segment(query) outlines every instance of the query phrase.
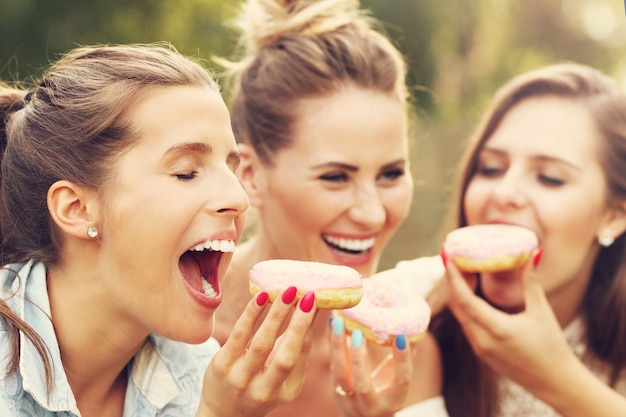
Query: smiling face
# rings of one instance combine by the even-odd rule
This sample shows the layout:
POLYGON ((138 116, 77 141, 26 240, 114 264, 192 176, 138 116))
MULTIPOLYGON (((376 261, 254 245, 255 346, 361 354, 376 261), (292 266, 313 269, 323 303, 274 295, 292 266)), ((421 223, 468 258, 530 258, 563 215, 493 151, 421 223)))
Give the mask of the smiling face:
POLYGON ((406 117, 403 102, 380 93, 350 87, 328 97, 304 100, 299 103, 298 112, 301 116, 294 126, 291 146, 277 153, 273 167, 257 166, 261 180, 257 202, 263 232, 262 243, 271 247, 274 257, 310 260, 351 266, 365 276, 371 275, 376 269, 383 249, 408 213, 412 196, 412 181, 409 168, 406 117))
POLYGON ((114 307, 146 329, 176 340, 199 342, 207 339, 212 329, 212 316, 221 299, 218 279, 229 261, 236 241, 240 235, 248 200, 234 173, 239 160, 226 106, 218 92, 203 87, 168 87, 154 90, 141 99, 130 116, 139 138, 136 144, 124 153, 114 169, 114 176, 108 190, 101 223, 101 248, 99 256, 99 272, 114 307))
MULTIPOLYGON (((576 309, 582 298, 589 280, 591 268, 599 247, 596 240, 601 231, 610 225, 611 213, 607 205, 607 186, 599 158, 601 138, 588 111, 575 100, 553 97, 528 98, 514 106, 505 117, 479 153, 476 172, 469 183, 464 200, 464 208, 468 224, 500 222, 512 223, 528 227, 537 233, 544 251, 538 270, 538 276, 552 305, 558 311, 576 309)), ((481 284, 485 297, 498 306, 512 308, 523 304, 520 283, 509 277, 483 274, 481 284)))

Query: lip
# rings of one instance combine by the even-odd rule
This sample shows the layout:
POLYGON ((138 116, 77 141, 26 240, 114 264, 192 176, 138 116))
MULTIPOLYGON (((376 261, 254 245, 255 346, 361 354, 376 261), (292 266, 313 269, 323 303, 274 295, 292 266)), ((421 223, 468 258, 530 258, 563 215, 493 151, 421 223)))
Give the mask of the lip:
POLYGON ((354 268, 368 264, 371 260, 373 256, 373 247, 353 257, 346 255, 331 248, 331 254, 339 264, 349 266, 354 268))
POLYGON ((366 240, 371 238, 375 238, 381 233, 369 233, 365 235, 351 234, 342 233, 326 232, 322 232, 321 235, 324 236, 330 236, 336 238, 350 239, 359 240, 366 240))

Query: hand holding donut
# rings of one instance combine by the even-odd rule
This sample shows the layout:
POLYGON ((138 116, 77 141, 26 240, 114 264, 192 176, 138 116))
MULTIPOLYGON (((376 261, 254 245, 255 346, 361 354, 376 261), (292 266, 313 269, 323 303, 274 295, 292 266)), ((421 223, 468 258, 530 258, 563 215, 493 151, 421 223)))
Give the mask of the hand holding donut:
POLYGON ((297 287, 289 287, 282 294, 281 299, 271 304, 267 315, 255 333, 255 325, 269 305, 269 297, 266 292, 262 292, 252 299, 235 325, 228 340, 211 361, 205 373, 201 400, 197 416, 209 417, 230 415, 247 416, 263 416, 272 409, 295 398, 301 390, 313 336, 311 325, 316 311, 314 292, 308 292, 297 302, 297 287), (284 321, 289 321, 286 330, 280 334, 284 321), (275 342, 280 336, 280 344, 275 342))
POLYGON ((363 279, 363 298, 357 306, 347 309, 334 311, 331 326, 331 368, 335 385, 336 403, 344 416, 391 416, 405 406, 416 403, 439 394, 441 369, 439 353, 435 340, 426 331, 430 318, 430 309, 423 298, 406 286, 398 277, 375 276, 363 279), (368 348, 385 352, 386 358, 371 369, 368 348))
MULTIPOLYGON (((445 244, 442 254, 446 268, 446 279, 448 294, 448 306, 460 324, 475 353, 498 373, 514 381, 545 402, 551 404, 552 395, 562 388, 564 375, 586 369, 571 350, 564 337, 560 326, 539 283, 535 281, 535 270, 542 251, 528 243, 517 246, 521 252, 508 254, 509 268, 518 266, 522 263, 521 276, 524 310, 513 315, 499 310, 475 294, 472 283, 473 273, 462 272, 461 268, 465 267, 464 262, 452 261, 445 244)), ((503 264, 504 255, 495 261, 497 249, 494 249, 494 258, 483 257, 479 261, 492 264, 503 264)), ((487 242, 483 241, 483 247, 473 253, 487 254, 487 242)), ((502 231, 515 231, 512 226, 502 231)), ((468 234, 474 229, 465 228, 468 234)), ((476 258, 472 265, 478 265, 476 258)), ((500 250, 508 246, 500 245, 500 250)), ((531 244, 533 238, 527 237, 531 244)), ((472 272, 479 269, 471 267, 472 272)))
POLYGON ((346 339, 343 317, 334 317, 331 322, 331 371, 333 375, 335 394, 335 401, 343 416, 376 417, 393 416, 402 406, 407 395, 413 373, 411 346, 407 343, 405 335, 399 335, 395 337, 390 354, 375 370, 371 370, 368 361, 368 351, 362 331, 357 329, 346 339))

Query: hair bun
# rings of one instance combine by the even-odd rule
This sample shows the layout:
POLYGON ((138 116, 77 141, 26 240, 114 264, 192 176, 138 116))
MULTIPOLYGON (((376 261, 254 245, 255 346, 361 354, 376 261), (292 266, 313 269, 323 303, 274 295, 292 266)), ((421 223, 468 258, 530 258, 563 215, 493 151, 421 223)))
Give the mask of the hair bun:
POLYGON ((247 54, 254 54, 257 50, 275 43, 282 37, 288 35, 296 35, 308 37, 335 30, 358 20, 364 16, 364 11, 359 9, 359 0, 247 0, 242 5, 241 11, 234 24, 242 33, 242 42, 247 54))

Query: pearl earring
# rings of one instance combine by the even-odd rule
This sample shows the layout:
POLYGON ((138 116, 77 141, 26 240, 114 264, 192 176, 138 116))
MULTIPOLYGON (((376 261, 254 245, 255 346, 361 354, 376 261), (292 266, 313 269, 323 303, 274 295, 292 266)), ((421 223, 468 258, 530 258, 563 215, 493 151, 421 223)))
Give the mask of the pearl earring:
POLYGON ((87 230, 87 236, 91 238, 95 238, 98 236, 99 232, 97 228, 93 226, 90 226, 87 230))
POLYGON ((598 241, 600 245, 604 247, 608 247, 612 245, 614 243, 615 239, 612 235, 610 231, 607 229, 603 231, 602 232, 598 238, 598 241))

